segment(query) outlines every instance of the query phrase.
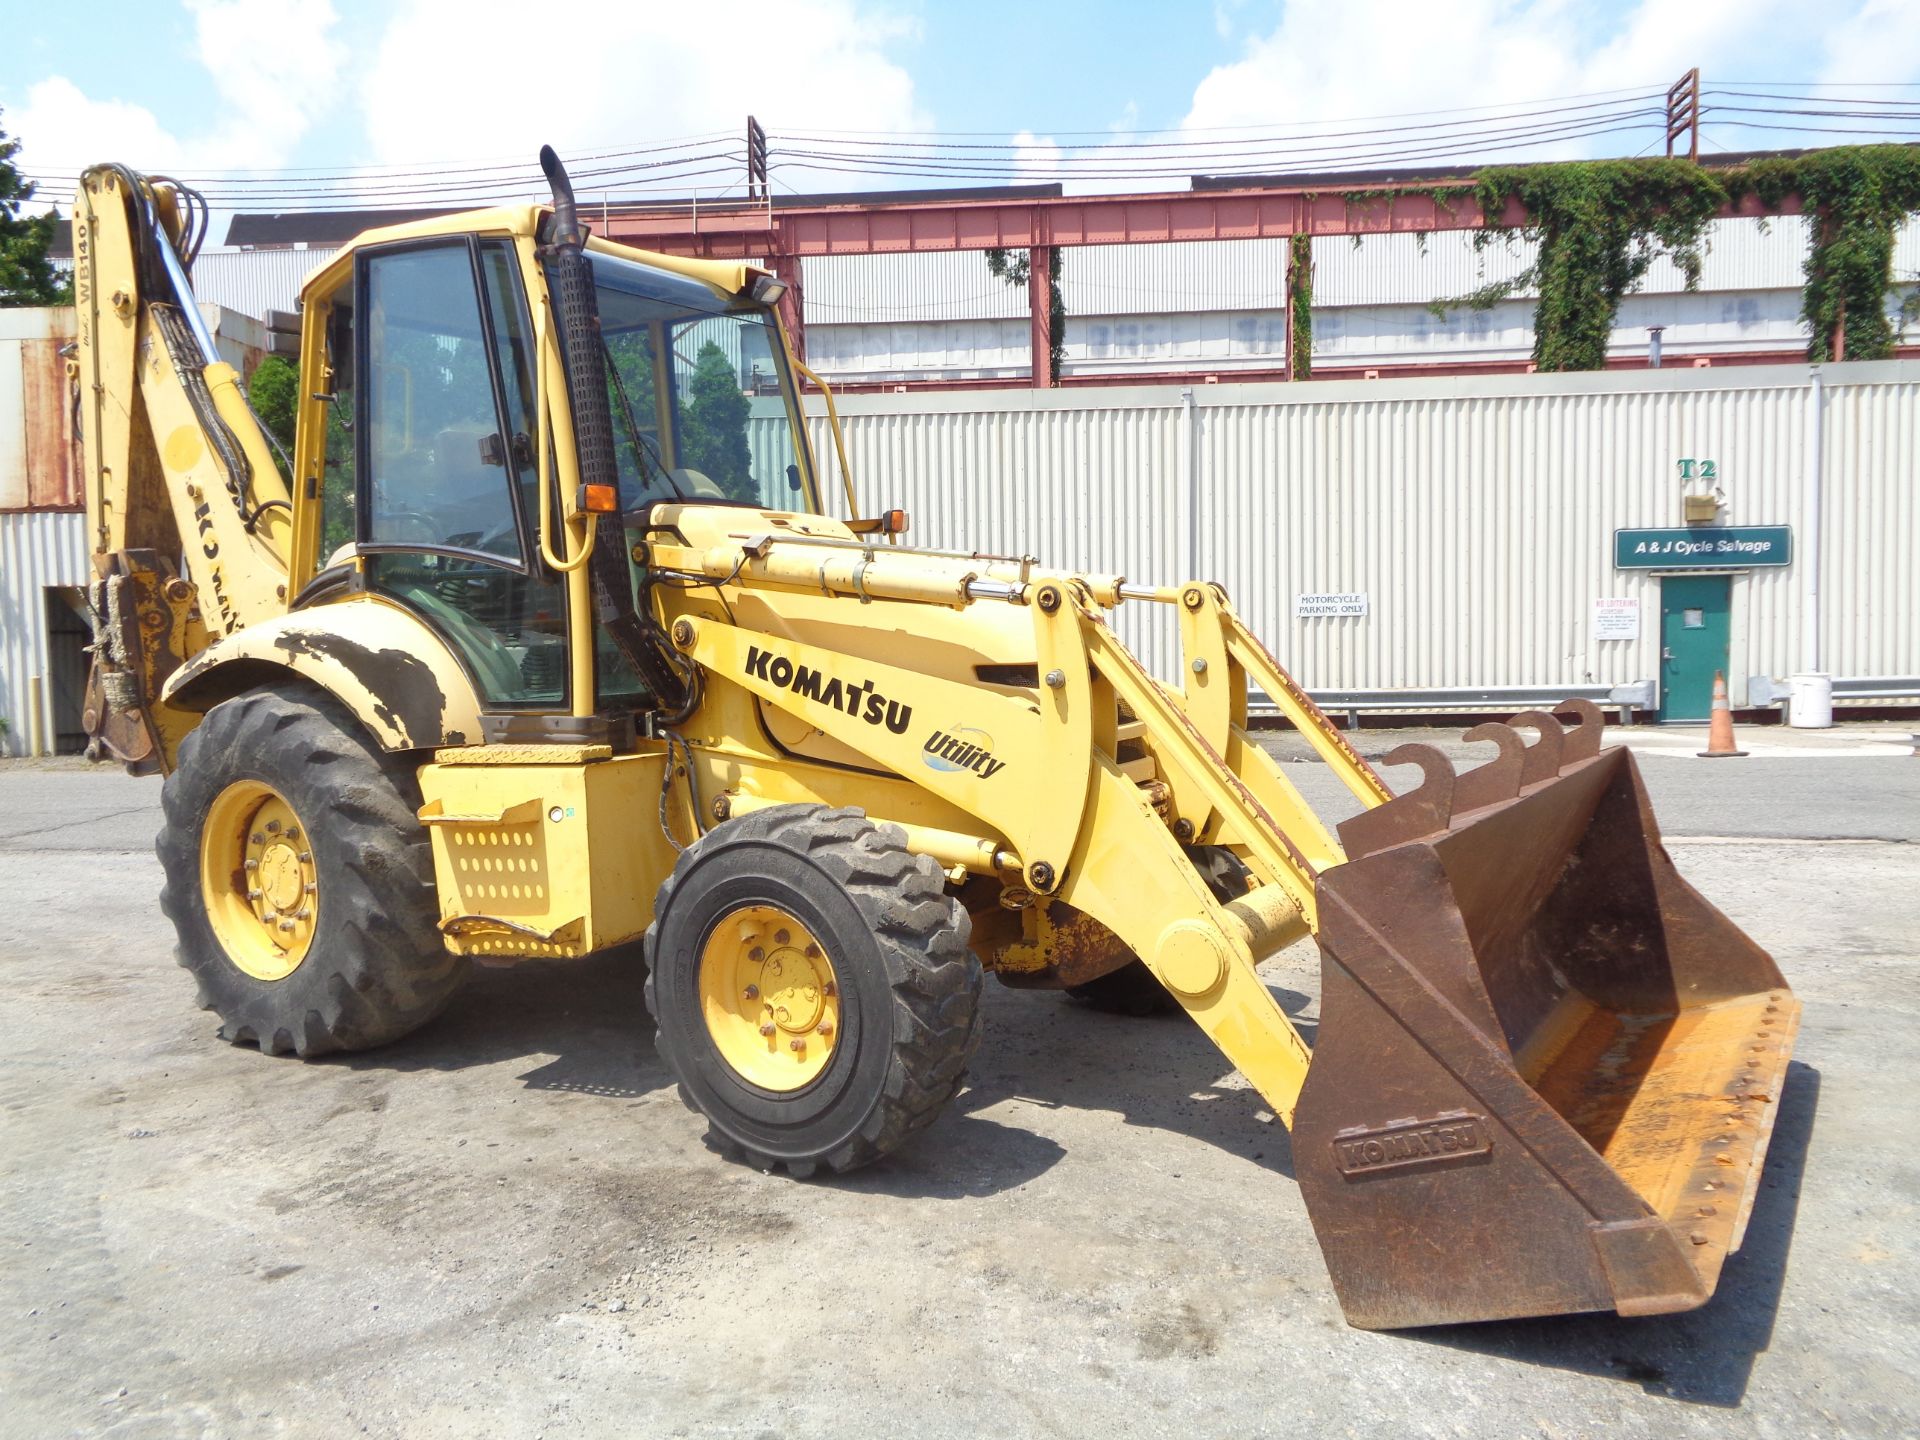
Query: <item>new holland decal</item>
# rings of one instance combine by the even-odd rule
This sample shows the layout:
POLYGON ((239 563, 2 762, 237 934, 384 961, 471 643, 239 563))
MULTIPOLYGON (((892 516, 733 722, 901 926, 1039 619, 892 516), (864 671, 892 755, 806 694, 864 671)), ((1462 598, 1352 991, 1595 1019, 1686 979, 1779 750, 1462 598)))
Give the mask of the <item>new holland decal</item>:
POLYGON ((750 645, 745 665, 745 674, 836 709, 874 726, 884 725, 891 733, 905 734, 911 722, 911 705, 894 701, 877 692, 873 681, 838 677, 806 665, 797 665, 790 659, 750 645))
POLYGON ((948 731, 935 731, 923 744, 923 763, 930 768, 945 772, 970 771, 985 779, 991 779, 1004 768, 1007 762, 994 758, 992 737, 981 729, 961 727, 948 731))

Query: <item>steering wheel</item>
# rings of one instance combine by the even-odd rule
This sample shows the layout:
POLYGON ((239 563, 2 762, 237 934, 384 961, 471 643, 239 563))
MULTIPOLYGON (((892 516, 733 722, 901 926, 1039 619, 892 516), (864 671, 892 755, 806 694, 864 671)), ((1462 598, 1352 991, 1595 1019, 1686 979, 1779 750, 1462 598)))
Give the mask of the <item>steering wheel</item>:
POLYGON ((690 468, 682 467, 668 472, 672 482, 681 492, 704 498, 726 500, 730 498, 718 483, 702 472, 690 468))
POLYGON ((443 543, 441 522, 424 512, 411 507, 391 510, 376 510, 372 517, 372 534, 383 543, 435 545, 443 543))

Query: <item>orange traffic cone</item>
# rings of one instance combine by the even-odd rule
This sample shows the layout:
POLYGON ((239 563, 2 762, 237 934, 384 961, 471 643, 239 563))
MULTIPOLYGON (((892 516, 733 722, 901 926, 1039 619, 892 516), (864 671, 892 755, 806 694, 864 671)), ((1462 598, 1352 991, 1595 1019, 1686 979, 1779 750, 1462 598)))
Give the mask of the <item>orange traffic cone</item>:
POLYGON ((1723 672, 1716 671, 1711 706, 1709 748, 1697 754, 1702 758, 1741 757, 1749 753, 1736 748, 1727 688, 1723 672))

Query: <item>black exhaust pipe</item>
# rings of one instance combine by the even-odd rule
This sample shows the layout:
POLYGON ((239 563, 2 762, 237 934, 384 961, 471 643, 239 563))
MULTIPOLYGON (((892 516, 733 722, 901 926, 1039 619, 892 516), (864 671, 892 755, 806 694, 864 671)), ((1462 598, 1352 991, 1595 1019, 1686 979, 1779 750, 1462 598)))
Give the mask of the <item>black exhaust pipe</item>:
MULTIPOLYGON (((542 146, 539 161, 553 193, 553 222, 544 253, 549 265, 554 302, 561 331, 579 479, 583 486, 607 486, 617 493, 619 481, 605 355, 592 268, 585 252, 586 231, 580 222, 571 181, 552 146, 542 146)), ((622 516, 603 516, 589 565, 597 620, 651 692, 662 722, 676 725, 699 705, 698 669, 685 670, 650 611, 636 609, 622 516)))

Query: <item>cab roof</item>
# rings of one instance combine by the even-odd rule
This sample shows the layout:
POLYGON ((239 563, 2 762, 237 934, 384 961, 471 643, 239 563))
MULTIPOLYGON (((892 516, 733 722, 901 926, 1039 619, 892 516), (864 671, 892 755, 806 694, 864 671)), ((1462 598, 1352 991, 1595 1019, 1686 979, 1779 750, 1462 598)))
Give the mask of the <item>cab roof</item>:
MULTIPOLYGON (((314 288, 329 289, 350 269, 356 251, 370 246, 471 234, 502 235, 531 240, 551 210, 550 206, 520 205, 451 213, 370 229, 360 233, 305 278, 301 290, 302 299, 314 288)), ((700 259, 655 252, 615 243, 598 237, 588 237, 589 250, 611 254, 703 282, 728 299, 744 291, 756 276, 769 272, 745 262, 700 259)))

